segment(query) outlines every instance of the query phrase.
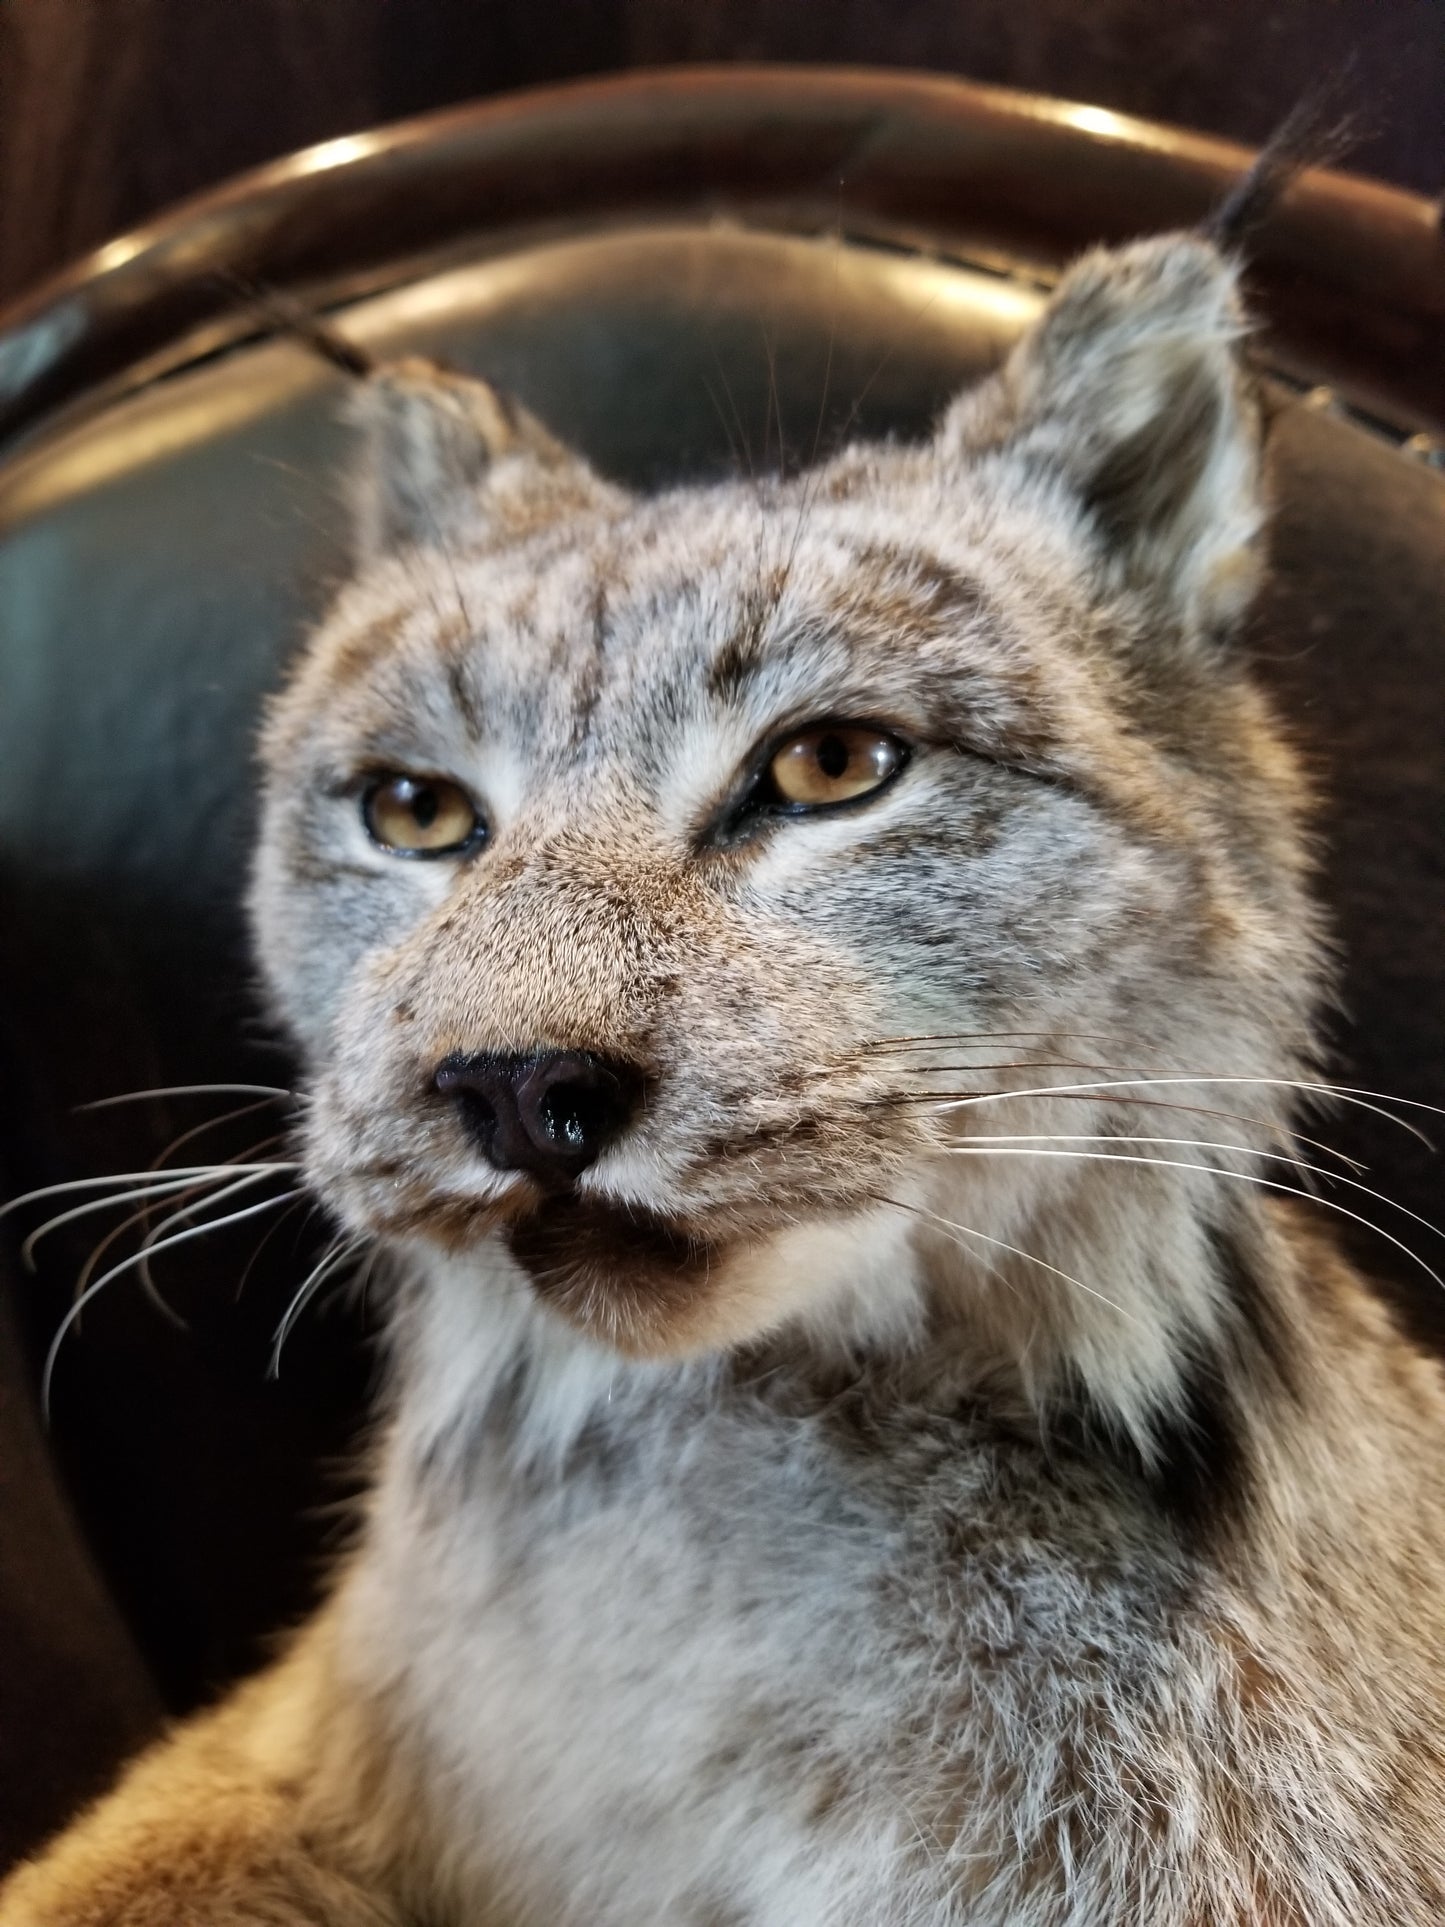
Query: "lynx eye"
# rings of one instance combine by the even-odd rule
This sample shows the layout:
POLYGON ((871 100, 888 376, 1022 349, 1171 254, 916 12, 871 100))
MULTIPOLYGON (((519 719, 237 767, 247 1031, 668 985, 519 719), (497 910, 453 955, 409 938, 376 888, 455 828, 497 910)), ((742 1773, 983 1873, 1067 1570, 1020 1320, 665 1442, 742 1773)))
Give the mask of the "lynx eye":
POLYGON ((825 724, 800 732, 780 745, 768 766, 767 776, 778 800, 799 809, 824 807, 857 799, 881 788, 901 770, 908 755, 902 742, 872 727, 825 724))
POLYGON ((386 776, 370 784, 362 799, 363 823, 374 842, 395 854, 419 857, 437 857, 459 854, 476 846, 485 837, 485 826, 474 804, 460 786, 444 778, 397 775, 386 776))

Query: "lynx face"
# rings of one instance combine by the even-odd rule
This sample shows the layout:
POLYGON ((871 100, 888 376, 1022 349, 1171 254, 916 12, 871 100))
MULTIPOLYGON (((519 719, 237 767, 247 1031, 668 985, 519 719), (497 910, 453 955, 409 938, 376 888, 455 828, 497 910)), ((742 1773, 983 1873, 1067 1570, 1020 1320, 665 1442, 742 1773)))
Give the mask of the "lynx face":
POLYGON ((498 1238, 538 1299, 578 1327, 638 1355, 697 1351, 743 1340, 848 1294, 852 1315, 889 1316, 919 1290, 915 1250, 940 1218, 1002 1245, 1045 1196, 1067 1198, 1070 1165, 966 1155, 989 1135, 1140 1130, 1129 1091, 1077 1091, 1136 1070, 1284 1076, 1305 1049, 1312 953, 1291 766, 1227 645, 1256 574, 1258 423, 1235 362, 1239 319, 1232 269, 1203 243, 1178 237, 1084 260, 1000 374, 956 403, 925 447, 856 448, 802 478, 636 498, 604 481, 484 384, 408 363, 369 378, 361 402, 371 444, 360 493, 361 563, 275 706, 265 737, 266 810, 252 903, 268 980, 307 1057, 312 1095, 305 1151, 314 1185, 348 1225, 396 1241, 494 1255, 498 1238), (959 1105, 960 1095, 1047 1087, 1069 1093, 959 1105))

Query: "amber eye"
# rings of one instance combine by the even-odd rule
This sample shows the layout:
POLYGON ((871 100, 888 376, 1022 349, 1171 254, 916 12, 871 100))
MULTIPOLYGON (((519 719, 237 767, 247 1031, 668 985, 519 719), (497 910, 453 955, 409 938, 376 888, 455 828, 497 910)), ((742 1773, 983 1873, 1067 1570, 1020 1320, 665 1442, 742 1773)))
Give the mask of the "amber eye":
POLYGON ((363 821, 373 841, 396 854, 431 857, 457 854, 478 844, 486 829, 473 803, 458 785, 444 778, 392 775, 374 782, 364 794, 362 806, 363 821))
POLYGON ((801 808, 814 808, 847 802, 883 787, 902 767, 907 757, 903 743, 874 728, 839 724, 817 726, 792 736, 780 747, 767 767, 772 786, 781 802, 801 808))

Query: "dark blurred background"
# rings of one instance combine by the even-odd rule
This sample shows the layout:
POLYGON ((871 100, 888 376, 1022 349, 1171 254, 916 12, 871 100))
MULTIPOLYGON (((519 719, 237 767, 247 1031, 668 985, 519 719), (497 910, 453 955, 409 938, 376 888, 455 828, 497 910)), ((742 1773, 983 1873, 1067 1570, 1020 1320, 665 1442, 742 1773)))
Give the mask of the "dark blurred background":
POLYGON ((578 76, 676 62, 766 60, 838 62, 929 68, 1143 114, 1259 143, 1306 88, 1343 73, 1361 122, 1350 165, 1435 196, 1445 189, 1445 0, 938 0, 0 0, 0 299, 172 201, 237 171, 308 143, 455 101, 578 76))

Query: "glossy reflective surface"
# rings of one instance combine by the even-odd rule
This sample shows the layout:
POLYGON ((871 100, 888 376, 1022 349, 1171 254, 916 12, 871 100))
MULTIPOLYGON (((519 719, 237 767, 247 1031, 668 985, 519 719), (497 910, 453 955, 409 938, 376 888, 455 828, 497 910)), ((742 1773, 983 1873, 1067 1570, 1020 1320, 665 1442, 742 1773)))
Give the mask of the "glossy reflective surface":
MULTIPOLYGON (((170 355, 190 327, 234 327, 237 287, 256 280, 330 299, 396 279, 429 253, 546 225, 743 213, 753 225, 859 234, 1051 267, 1087 243, 1201 220, 1250 159, 1241 147, 1096 108, 906 72, 738 67, 665 70, 538 91, 331 141, 241 178, 100 251, 14 310, 0 348, 0 432, 25 426, 104 379, 170 355)), ((1299 183, 1254 246, 1260 299, 1318 371, 1445 425, 1445 257, 1436 209, 1420 197, 1343 175, 1315 173, 1299 183)))

